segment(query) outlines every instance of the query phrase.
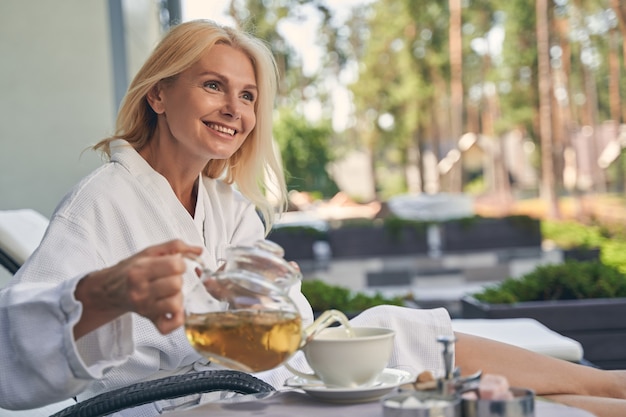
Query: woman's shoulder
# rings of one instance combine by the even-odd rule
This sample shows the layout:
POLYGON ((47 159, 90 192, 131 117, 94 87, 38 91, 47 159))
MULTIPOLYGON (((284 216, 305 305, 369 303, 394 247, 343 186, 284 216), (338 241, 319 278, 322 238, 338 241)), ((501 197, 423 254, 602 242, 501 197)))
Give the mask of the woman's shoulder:
POLYGON ((114 163, 109 162, 97 168, 74 185, 65 195, 60 202, 55 210, 55 214, 70 217, 76 213, 84 213, 88 207, 92 208, 100 204, 106 204, 113 199, 125 198, 123 196, 128 194, 129 183, 128 176, 121 167, 114 163))

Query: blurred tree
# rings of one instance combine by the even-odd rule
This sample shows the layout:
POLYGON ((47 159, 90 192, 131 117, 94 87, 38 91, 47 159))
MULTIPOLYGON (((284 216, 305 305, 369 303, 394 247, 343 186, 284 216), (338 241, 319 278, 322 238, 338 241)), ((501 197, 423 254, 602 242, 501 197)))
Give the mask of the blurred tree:
MULTIPOLYGON (((626 37, 626 2, 619 0, 611 0, 611 6, 615 14, 618 24, 621 39, 618 39, 616 47, 619 47, 619 43, 621 40, 622 54, 622 62, 626 62, 626 37)), ((626 154, 623 149, 620 153, 618 178, 621 179, 622 192, 626 193, 626 154)), ((620 117, 619 122, 626 121, 626 106, 622 106, 620 101, 620 117)), ((622 93, 619 83, 618 86, 612 85, 612 89, 618 88, 618 92, 622 93)), ((613 118, 617 121, 615 114, 613 118)))
MULTIPOLYGON (((462 25, 462 0, 449 0, 449 9, 450 13, 449 26, 450 76, 450 133, 451 137, 454 141, 458 141, 464 132, 463 131, 463 56, 462 25)), ((451 166, 448 176, 449 178, 449 189, 453 192, 458 192, 462 191, 462 167, 461 163, 456 163, 451 166)))
MULTIPOLYGON (((490 76, 489 51, 477 52, 470 47, 471 39, 484 39, 494 24, 496 10, 488 0, 477 0, 469 6, 465 3, 417 2, 406 0, 379 0, 373 4, 368 26, 371 33, 361 58, 359 80, 351 86, 354 96, 361 137, 372 155, 372 160, 386 165, 402 165, 406 175, 407 189, 412 192, 460 191, 460 184, 455 168, 458 164, 457 142, 462 132, 475 129, 477 134, 489 120, 492 126, 498 119, 497 101, 493 97, 488 101, 484 92, 490 76), (480 90, 479 101, 468 100, 468 106, 474 106, 473 114, 482 115, 483 119, 473 124, 463 118, 471 112, 464 109, 464 84, 468 85, 468 95, 480 90), (449 38, 452 32, 455 36, 454 42, 449 38), (393 19, 394 25, 387 24, 393 19)), ((502 174, 498 183, 504 185, 508 184, 508 176, 502 174)), ((390 172, 385 170, 378 166, 377 172, 390 172)))
POLYGON ((548 0, 536 0, 536 20, 538 63, 539 116, 539 131, 542 155, 541 164, 542 181, 541 194, 548 206, 548 218, 560 218, 555 186, 555 173, 553 168, 552 127, 552 116, 551 93, 552 89, 550 65, 549 13, 548 0))
POLYGON ((506 165, 502 143, 502 136, 511 131, 511 126, 501 124, 502 111, 501 96, 507 93, 507 84, 502 82, 500 73, 502 64, 501 41, 505 16, 498 3, 490 0, 477 0, 464 10, 464 32, 467 39, 465 53, 467 64, 463 67, 467 76, 463 77, 468 89, 468 97, 466 109, 467 119, 467 131, 484 137, 490 145, 485 147, 489 161, 489 169, 482 174, 488 187, 487 191, 497 196, 501 205, 504 206, 512 200, 509 170, 506 165))
POLYGON ((530 137, 536 138, 536 121, 538 98, 536 85, 537 79, 537 57, 535 8, 526 0, 498 1, 498 7, 504 17, 502 21, 504 36, 501 47, 500 64, 497 71, 497 77, 495 81, 499 86, 501 114, 496 126, 497 131, 504 131, 512 127, 517 127, 528 133, 530 137))
POLYGON ((328 175, 327 166, 332 159, 331 148, 328 142, 332 129, 329 122, 322 122, 314 125, 303 116, 288 108, 281 108, 274 125, 274 136, 280 148, 286 173, 288 190, 311 191, 318 191, 326 198, 332 197, 339 191, 337 185, 328 175))
MULTIPOLYGON (((326 166, 331 162, 334 155, 331 141, 334 134, 330 124, 332 113, 331 99, 327 86, 329 74, 325 67, 326 62, 320 62, 319 68, 308 74, 303 69, 302 55, 305 51, 297 51, 281 31, 281 25, 289 24, 296 25, 301 24, 315 15, 321 18, 320 30, 313 41, 325 43, 326 49, 338 51, 336 29, 330 23, 330 12, 323 0, 283 0, 279 1, 231 0, 229 10, 230 14, 240 27, 254 34, 268 43, 277 61, 281 77, 277 102, 277 120, 274 127, 275 138, 278 142, 287 178, 288 188, 303 191, 320 191, 326 198, 334 195, 339 189, 327 173, 326 166), (322 109, 319 115, 307 110, 312 103, 316 109, 322 109)), ((336 70, 342 66, 337 64, 331 67, 336 70)))
MULTIPOLYGON (((519 130, 540 145, 542 161, 535 161, 541 172, 544 195, 552 208, 563 189, 564 151, 571 148, 570 138, 585 125, 596 126, 608 119, 625 119, 620 97, 626 80, 620 80, 619 47, 625 55, 626 7, 618 0, 536 0, 530 5, 527 0, 418 1, 410 0, 376 0, 353 7, 347 19, 339 20, 325 0, 277 0, 271 1, 231 0, 231 14, 241 26, 250 29, 269 43, 277 57, 282 77, 278 108, 291 110, 289 117, 302 118, 308 128, 330 125, 336 111, 334 98, 341 86, 349 85, 352 109, 347 125, 329 130, 326 143, 333 151, 329 161, 352 149, 367 150, 374 177, 372 193, 382 200, 391 193, 453 191, 460 189, 449 171, 460 131, 492 137, 499 148, 502 137, 511 130, 519 130), (303 71, 302 51, 295 50, 282 29, 286 21, 296 25, 312 17, 320 24, 313 43, 324 50, 314 71, 303 71), (499 43, 494 41, 499 33, 505 33, 499 43)), ((493 160, 495 176, 489 182, 492 191, 508 192, 510 185, 505 160, 493 160)), ((606 183, 605 172, 596 167, 597 154, 576 157, 595 170, 587 192, 601 191, 606 183)), ((282 155, 287 162, 291 155, 282 155)))
MULTIPOLYGON (((406 151, 409 146, 408 140, 416 128, 418 115, 415 103, 426 87, 419 78, 414 76, 413 64, 410 57, 406 52, 415 36, 415 29, 402 2, 390 0, 382 0, 374 4, 368 22, 368 32, 362 34, 366 39, 365 47, 355 58, 360 62, 358 80, 350 86, 354 98, 355 114, 354 137, 359 138, 359 146, 368 152, 373 174, 394 166, 404 166, 406 151), (393 20, 394 25, 388 24, 393 20)), ((372 181, 374 194, 380 199, 380 177, 375 176, 372 181)))
MULTIPOLYGON (((615 14, 616 18, 618 22, 618 26, 621 36, 622 62, 626 63, 626 3, 622 0, 611 0, 611 6, 615 14)), ((626 121, 626 105, 622 110, 621 120, 626 121)))

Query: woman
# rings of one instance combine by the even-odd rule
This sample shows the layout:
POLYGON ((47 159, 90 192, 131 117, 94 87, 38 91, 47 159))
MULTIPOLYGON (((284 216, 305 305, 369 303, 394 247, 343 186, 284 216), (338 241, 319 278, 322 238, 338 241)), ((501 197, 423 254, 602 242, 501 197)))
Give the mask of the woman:
MULTIPOLYGON (((202 20, 176 25, 157 47, 132 82, 119 113, 115 136, 96 144, 111 160, 79 183, 57 207, 41 244, 0 297, 0 408, 30 408, 76 396, 79 400, 133 382, 210 367, 189 345, 183 331, 183 295, 198 279, 184 258, 199 255, 210 269, 217 269, 228 246, 251 243, 265 236, 273 224, 273 205, 265 198, 265 190, 278 190, 278 204, 284 207, 285 183, 271 143, 271 117, 277 77, 276 67, 268 49, 258 40, 237 31, 202 20)), ((549 359, 518 349, 477 338, 457 334, 457 363, 466 374, 478 370, 506 375, 512 384, 531 388, 563 401, 589 407, 596 404, 622 407, 625 386, 623 373, 611 373, 549 359), (611 401, 598 397, 615 397, 611 401)), ((371 309, 354 318, 352 323, 394 327, 397 335, 391 366, 440 372, 442 365, 436 335, 452 335, 449 317, 444 309, 418 310, 387 306, 371 309)), ((124 411, 120 415, 156 415, 171 405, 163 402, 124 411)), ((257 375, 278 388, 290 374, 283 367, 257 375)), ((307 324, 312 316, 310 307, 296 286, 290 291, 307 324)))

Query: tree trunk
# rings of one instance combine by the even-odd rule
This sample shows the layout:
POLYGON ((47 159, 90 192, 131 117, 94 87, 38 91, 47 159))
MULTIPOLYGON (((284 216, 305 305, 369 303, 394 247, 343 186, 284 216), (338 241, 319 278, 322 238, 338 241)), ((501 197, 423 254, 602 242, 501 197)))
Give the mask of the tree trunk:
POLYGON ((555 191, 555 180, 553 164, 553 153, 551 119, 551 78, 549 48, 548 5, 547 0, 536 0, 536 20, 538 63, 539 119, 539 129, 541 146, 542 174, 542 178, 541 197, 545 200, 548 205, 547 217, 551 218, 559 218, 560 215, 557 198, 555 191))
POLYGON ((583 64, 582 67, 586 98, 585 109, 587 124, 591 127, 590 134, 589 158, 594 192, 602 193, 606 192, 606 181, 604 172, 598 164, 598 157, 601 151, 598 147, 597 127, 599 126, 597 87, 596 81, 592 70, 583 64))
POLYGON ((553 155, 555 178, 555 189, 568 188, 570 184, 566 185, 564 180, 565 164, 564 156, 566 149, 570 146, 571 122, 572 118, 570 102, 571 98, 569 87, 569 82, 571 66, 571 48, 569 40, 569 20, 564 16, 555 16, 553 27, 560 47, 562 52, 559 65, 552 69, 551 77, 553 94, 552 93, 553 138, 553 155))
MULTIPOLYGON (((611 118, 615 126, 615 132, 619 135, 621 120, 621 110, 620 81, 620 61, 618 52, 619 46, 619 32, 613 29, 609 34, 609 94, 610 112, 611 118)), ((623 155, 620 152, 620 154, 614 163, 617 169, 616 182, 617 189, 621 192, 625 191, 624 182, 623 155)))
POLYGON ((409 147, 407 150, 407 160, 405 172, 408 193, 412 194, 420 194, 423 186, 421 164, 421 154, 419 146, 419 141, 415 140, 409 147))
POLYGON ((621 121, 621 109, 620 86, 620 60, 617 52, 619 43, 619 33, 615 30, 611 30, 609 34, 609 93, 610 113, 612 120, 619 124, 621 121))
MULTIPOLYGON (((620 32, 622 36, 622 56, 624 64, 626 65, 626 3, 622 0, 611 0, 611 6, 615 13, 618 19, 620 32)), ((621 119, 626 121, 626 107, 622 111, 621 119)))
MULTIPOLYGON (((461 0, 449 0, 450 17, 449 32, 450 66, 451 71, 450 84, 451 101, 450 112, 450 136, 456 145, 463 132, 463 94, 462 71, 462 37, 461 0)), ((450 192, 462 192, 462 165, 460 161, 449 172, 450 192)))

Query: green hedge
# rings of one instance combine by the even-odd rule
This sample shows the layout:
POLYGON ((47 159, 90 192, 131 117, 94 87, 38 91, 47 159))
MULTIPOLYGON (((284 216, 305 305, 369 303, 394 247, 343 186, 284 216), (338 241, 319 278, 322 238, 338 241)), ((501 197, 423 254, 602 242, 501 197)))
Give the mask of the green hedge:
POLYGON ((482 302, 493 304, 506 304, 529 301, 561 300, 626 297, 626 275, 617 268, 597 261, 589 262, 568 261, 561 264, 540 265, 531 272, 519 278, 509 278, 474 295, 476 299, 482 302))
POLYGON ((387 298, 379 294, 371 296, 358 292, 354 292, 344 287, 329 284, 317 279, 313 280, 304 280, 302 283, 302 292, 308 300, 312 306, 314 311, 320 312, 331 309, 336 309, 346 313, 360 312, 370 307, 383 304, 396 305, 404 305, 404 299, 401 297, 387 298))
POLYGON ((611 232, 606 228, 598 225, 586 225, 572 221, 558 221, 542 220, 541 224, 542 234, 543 238, 551 240, 560 248, 568 249, 577 247, 584 248, 599 248, 602 263, 615 267, 626 274, 626 235, 618 230, 611 232))

